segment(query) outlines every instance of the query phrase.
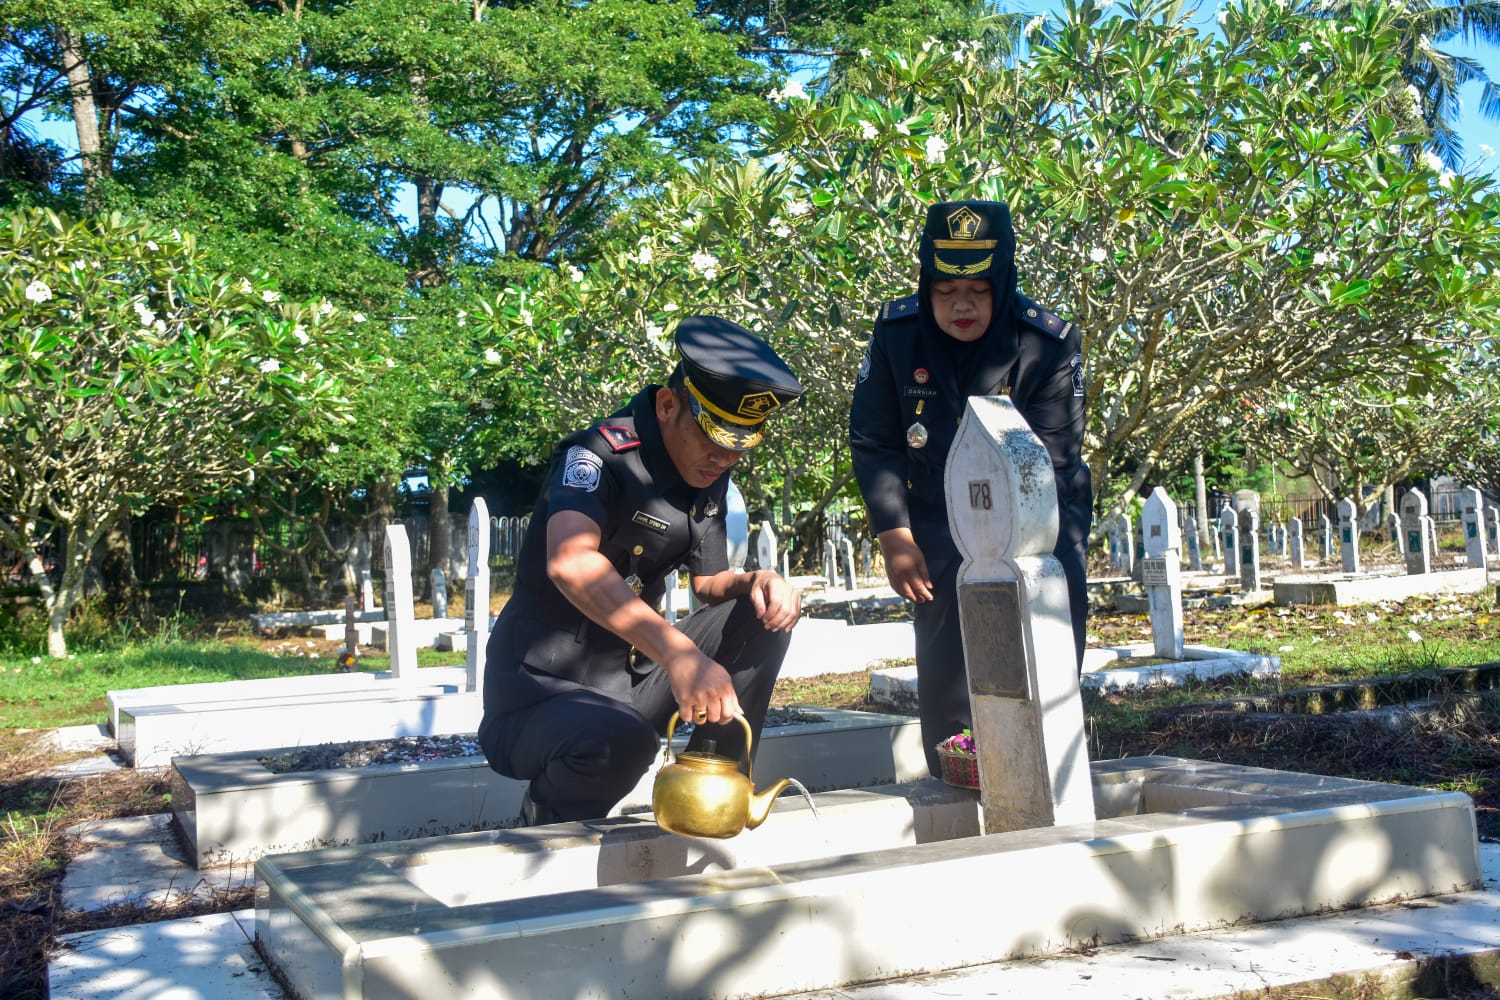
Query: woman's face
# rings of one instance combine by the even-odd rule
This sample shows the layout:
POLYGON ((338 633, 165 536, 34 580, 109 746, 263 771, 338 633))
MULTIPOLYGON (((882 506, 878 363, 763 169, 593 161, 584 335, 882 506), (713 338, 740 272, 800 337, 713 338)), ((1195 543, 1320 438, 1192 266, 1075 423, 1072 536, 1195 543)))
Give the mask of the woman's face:
POLYGON ((933 313, 938 326, 948 335, 962 342, 974 342, 984 335, 991 321, 993 309, 993 294, 990 281, 981 279, 959 278, 934 281, 930 287, 933 313))

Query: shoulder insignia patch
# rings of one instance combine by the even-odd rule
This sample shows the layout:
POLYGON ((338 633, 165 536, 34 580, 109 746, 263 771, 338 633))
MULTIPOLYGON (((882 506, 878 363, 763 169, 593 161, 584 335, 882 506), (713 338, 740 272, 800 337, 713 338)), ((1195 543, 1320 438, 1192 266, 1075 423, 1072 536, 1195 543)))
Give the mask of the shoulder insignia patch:
POLYGON ((633 429, 629 427, 618 425, 602 425, 597 428, 614 453, 625 452, 640 446, 641 442, 633 429))
POLYGON ((914 317, 918 314, 918 296, 914 294, 903 298, 885 303, 881 311, 881 318, 885 320, 900 319, 914 317))
POLYGON ((1062 319, 1054 313, 1022 295, 1017 294, 1015 300, 1016 317, 1021 324, 1041 333, 1060 339, 1065 339, 1073 329, 1073 324, 1062 319))

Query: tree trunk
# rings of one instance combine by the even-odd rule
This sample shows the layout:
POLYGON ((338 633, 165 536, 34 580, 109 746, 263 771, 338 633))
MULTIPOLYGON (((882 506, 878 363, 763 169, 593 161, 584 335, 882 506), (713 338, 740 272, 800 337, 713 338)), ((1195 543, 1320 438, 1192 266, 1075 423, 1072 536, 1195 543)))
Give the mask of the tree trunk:
POLYGON ((98 178, 108 173, 102 158, 98 111, 90 69, 82 54, 79 37, 66 28, 59 28, 57 37, 64 64, 64 71, 69 83, 72 113, 80 154, 81 168, 86 190, 92 190, 98 178))
POLYGON ((377 580, 384 577, 385 569, 384 557, 385 539, 385 527, 396 519, 394 507, 396 488, 392 482, 381 480, 372 484, 368 491, 368 502, 367 531, 370 543, 370 557, 372 574, 377 580))
POLYGON ((107 605, 128 613, 139 612, 139 603, 144 596, 134 569, 131 536, 131 516, 125 512, 105 534, 97 548, 99 572, 107 605))
POLYGON ((1210 531, 1206 483, 1204 472, 1203 454, 1200 450, 1193 455, 1192 468, 1194 480, 1195 522, 1195 529, 1198 535, 1200 547, 1210 545, 1210 531))
POLYGON ((428 572, 425 586, 431 598, 430 588, 431 570, 442 569, 446 579, 449 573, 450 539, 449 489, 445 479, 435 480, 430 476, 430 491, 428 533, 428 572))

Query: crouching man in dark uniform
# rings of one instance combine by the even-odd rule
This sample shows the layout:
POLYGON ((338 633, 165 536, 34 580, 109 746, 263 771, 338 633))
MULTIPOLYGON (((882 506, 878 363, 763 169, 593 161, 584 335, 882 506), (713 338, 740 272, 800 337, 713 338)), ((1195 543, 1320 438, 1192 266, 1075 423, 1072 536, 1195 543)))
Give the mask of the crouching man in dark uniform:
POLYGON ((1081 459, 1085 406, 1080 330, 1018 292, 1014 236, 1008 206, 994 201, 935 204, 929 209, 919 251, 920 274, 917 294, 883 306, 857 377, 850 418, 853 467, 895 591, 917 604, 914 613, 920 721, 931 774, 941 774, 935 745, 972 724, 956 591, 960 557, 950 532, 945 497, 945 464, 969 395, 1007 395, 1049 451, 1054 466, 1059 507, 1059 532, 1054 552, 1066 574, 1073 622, 1076 666, 1081 667, 1085 639, 1086 595, 1086 548, 1092 505, 1090 472, 1081 459))
POLYGON ((800 396, 803 386, 770 347, 746 330, 721 318, 684 318, 675 335, 681 360, 665 386, 647 385, 620 411, 561 442, 554 454, 519 555, 515 587, 488 640, 479 742, 491 767, 502 775, 531 782, 523 799, 522 822, 534 824, 602 818, 634 787, 653 761, 672 712, 695 724, 690 749, 714 739, 716 752, 739 759, 745 749, 740 713, 749 721, 756 745, 778 672, 800 612, 800 594, 770 569, 738 574, 729 568, 725 524, 726 493, 731 466, 761 439, 764 419, 800 396), (674 627, 656 611, 671 574, 682 566, 690 572, 694 596, 705 605, 674 627))

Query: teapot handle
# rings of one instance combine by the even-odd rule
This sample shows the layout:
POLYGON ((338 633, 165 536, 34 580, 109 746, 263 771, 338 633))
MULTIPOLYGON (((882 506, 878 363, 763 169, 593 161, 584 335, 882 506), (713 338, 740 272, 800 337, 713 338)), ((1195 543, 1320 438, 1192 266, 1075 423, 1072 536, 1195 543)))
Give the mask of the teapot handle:
MULTIPOLYGON (((753 779, 751 758, 750 753, 753 741, 753 735, 747 719, 742 713, 737 713, 734 718, 742 725, 746 736, 745 752, 746 774, 753 779)), ((668 763, 671 759, 671 741, 676 724, 680 721, 680 713, 674 711, 669 720, 665 743, 663 749, 663 761, 668 763)))

